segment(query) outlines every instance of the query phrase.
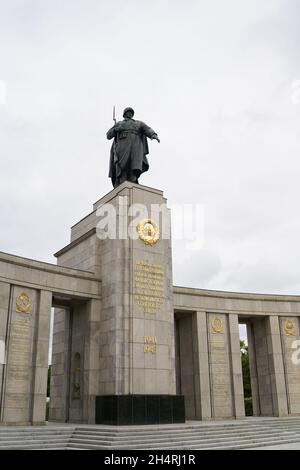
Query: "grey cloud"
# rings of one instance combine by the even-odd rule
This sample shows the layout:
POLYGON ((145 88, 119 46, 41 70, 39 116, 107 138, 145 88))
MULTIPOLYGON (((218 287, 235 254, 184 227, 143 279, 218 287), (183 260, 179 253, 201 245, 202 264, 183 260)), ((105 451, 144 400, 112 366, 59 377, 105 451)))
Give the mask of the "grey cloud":
POLYGON ((281 2, 281 7, 272 15, 250 25, 248 30, 249 34, 249 40, 253 42, 258 47, 266 47, 272 53, 276 52, 284 62, 295 67, 295 60, 298 62, 297 69, 299 64, 299 47, 298 47, 300 40, 300 5, 298 0, 285 0, 281 2))
POLYGON ((180 248, 175 245, 175 249, 173 249, 174 257, 174 284, 189 287, 199 288, 204 286, 213 281, 220 272, 221 270, 221 261, 218 255, 214 252, 204 248, 196 252, 187 252, 183 258, 180 248))
POLYGON ((0 209, 1 217, 0 250, 54 262, 53 253, 69 242, 69 227, 88 213, 93 202, 112 188, 107 177, 109 146, 104 134, 112 123, 112 105, 116 105, 119 118, 124 106, 131 105, 136 109, 136 117, 148 122, 161 136, 161 144, 150 142, 150 171, 141 178, 140 183, 163 189, 170 203, 202 203, 205 208, 205 245, 191 255, 183 245, 174 243, 174 279, 177 284, 224 289, 295 292, 300 289, 300 267, 291 261, 298 256, 297 223, 299 195, 299 106, 292 106, 289 94, 289 84, 297 69, 299 9, 296 2, 222 0, 181 2, 154 1, 149 3, 131 0, 127 2, 72 1, 30 2, 0 0, 0 79, 7 82, 7 105, 0 107, 0 209), (280 272, 274 265, 280 251, 280 272), (271 239, 273 250, 265 257, 271 239))

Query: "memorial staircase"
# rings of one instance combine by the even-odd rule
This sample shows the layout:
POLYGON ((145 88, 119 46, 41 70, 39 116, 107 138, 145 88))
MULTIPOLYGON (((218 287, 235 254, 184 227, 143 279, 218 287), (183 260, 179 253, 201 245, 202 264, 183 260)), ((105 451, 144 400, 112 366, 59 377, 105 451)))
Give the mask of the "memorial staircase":
POLYGON ((24 449, 65 449, 71 438, 75 430, 75 427, 65 426, 47 426, 14 427, 8 426, 0 426, 0 450, 9 449, 13 450, 24 449))
POLYGON ((172 425, 128 426, 120 427, 93 425, 61 425, 49 424, 45 426, 20 428, 16 427, 0 427, 0 449, 54 449, 77 450, 111 450, 115 449, 124 450, 130 449, 139 450, 177 450, 210 449, 214 450, 223 449, 243 449, 260 448, 278 445, 300 443, 300 417, 289 417, 287 418, 252 418, 234 421, 218 422, 188 422, 184 424, 172 425))

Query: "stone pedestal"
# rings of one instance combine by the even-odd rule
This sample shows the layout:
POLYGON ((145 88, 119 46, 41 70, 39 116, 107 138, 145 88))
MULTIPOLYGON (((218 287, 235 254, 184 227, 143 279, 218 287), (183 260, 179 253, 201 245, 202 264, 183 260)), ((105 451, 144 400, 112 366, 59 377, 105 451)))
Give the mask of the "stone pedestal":
MULTIPOLYGON (((171 250, 171 241, 168 233, 162 232, 162 217, 158 210, 161 205, 166 203, 161 191, 126 183, 112 192, 111 198, 105 198, 97 204, 99 214, 103 204, 109 203, 116 207, 117 219, 116 227, 118 239, 106 239, 101 241, 100 248, 101 255, 102 303, 100 353, 101 361, 101 394, 175 394, 174 339, 174 325, 171 250), (148 244, 137 236, 137 225, 149 218, 160 230, 160 236, 155 244, 148 244), (120 228, 124 229, 123 235, 125 238, 128 223, 132 223, 132 235, 126 239, 120 239, 120 228), (132 210, 135 218, 126 215, 132 210), (140 204, 140 213, 135 212, 140 204), (138 239, 132 239, 133 234, 138 239)), ((99 236, 103 235, 99 229, 99 236)))
MULTIPOLYGON (((81 406, 86 411, 77 418, 86 422, 94 422, 95 416, 91 408, 95 407, 95 397, 137 395, 175 396, 176 392, 175 377, 174 326, 171 241, 170 236, 170 216, 162 191, 147 187, 125 182, 94 204, 93 212, 73 227, 71 234, 71 243, 57 254, 59 265, 88 270, 96 273, 101 281, 102 289, 102 302, 94 307, 93 316, 89 321, 82 318, 76 327, 84 344, 91 344, 88 352, 81 347, 74 331, 76 308, 73 312, 73 332, 68 343, 77 345, 77 350, 71 347, 68 370, 76 369, 75 360, 81 357, 84 362, 84 379, 78 377, 78 383, 83 383, 81 396, 77 397, 76 407, 81 406), (79 399, 84 400, 79 406, 79 399)), ((62 389, 70 390, 70 385, 62 385, 70 379, 63 376, 66 366, 61 367, 61 378, 57 377, 58 366, 54 365, 53 372, 62 389)), ((61 343, 55 339, 54 353, 65 350, 66 335, 60 330, 61 343)), ((69 410, 73 408, 73 398, 69 393, 69 410)))

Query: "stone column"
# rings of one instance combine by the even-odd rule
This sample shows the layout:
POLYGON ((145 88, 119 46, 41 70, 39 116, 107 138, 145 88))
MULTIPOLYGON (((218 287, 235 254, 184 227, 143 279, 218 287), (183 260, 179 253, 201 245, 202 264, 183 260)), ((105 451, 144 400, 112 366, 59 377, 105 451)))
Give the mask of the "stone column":
POLYGON ((31 423, 32 417, 31 411, 32 397, 33 372, 35 357, 35 352, 33 345, 36 335, 36 327, 38 320, 38 312, 39 298, 38 291, 18 286, 13 286, 11 292, 7 330, 7 351, 5 371, 3 379, 2 414, 2 422, 9 424, 22 424, 26 425, 31 423))
POLYGON ((253 326, 253 335, 256 360, 257 378, 260 413, 261 416, 274 416, 272 388, 270 373, 270 365, 269 360, 272 358, 269 354, 267 336, 267 329, 268 317, 263 318, 255 318, 252 320, 253 326))
POLYGON ((52 350, 51 376, 50 397, 50 409, 49 420, 52 421, 65 422, 68 418, 68 410, 70 374, 69 366, 70 360, 71 317, 71 313, 69 309, 55 308, 54 315, 53 337, 52 350))
POLYGON ((203 420, 212 418, 211 401, 211 395, 210 382, 209 369, 208 346, 208 341, 207 320, 205 312, 196 312, 193 316, 193 333, 194 355, 194 366, 195 374, 194 378, 195 384, 195 398, 196 418, 203 420))
POLYGON ((162 222, 158 207, 166 202, 161 191, 126 182, 110 193, 110 200, 105 197, 99 201, 98 208, 108 202, 117 210, 117 239, 108 238, 101 241, 100 248, 102 259, 101 267, 102 295, 100 362, 101 395, 130 394, 146 395, 150 394, 169 395, 175 394, 174 320, 171 245, 171 241, 162 222), (160 228, 160 235, 155 244, 149 244, 137 235, 138 224, 152 217, 154 225, 160 228), (120 238, 120 227, 128 228, 129 222, 133 223, 133 231, 137 239, 127 238, 126 230, 120 238), (128 213, 133 204, 141 209, 134 219, 128 213), (142 209, 147 208, 147 215, 142 209))
POLYGON ((241 418, 245 416, 244 394, 243 383, 243 376, 241 359, 240 342, 238 314, 229 314, 229 337, 230 345, 231 363, 232 375, 233 395, 233 399, 234 413, 236 418, 241 418))
POLYGON ((185 403, 186 419, 195 419, 196 415, 195 402, 195 379, 199 369, 195 365, 195 351, 193 325, 192 321, 194 314, 186 314, 179 317, 177 321, 179 328, 178 335, 180 356, 179 360, 180 386, 180 394, 184 395, 185 399, 185 403))
POLYGON ((235 416, 234 412, 233 395, 233 386, 231 376, 231 365, 228 320, 228 315, 220 314, 214 314, 208 313, 208 336, 209 358, 211 393, 212 417, 215 418, 230 418, 235 416))
POLYGON ((260 402, 259 398, 258 379, 256 359, 255 346, 253 326, 252 323, 247 323, 247 330, 248 348, 249 360, 250 374, 251 390, 252 396, 253 416, 260 416, 261 412, 260 411, 260 402))
POLYGON ((10 289, 10 284, 6 283, 0 282, 0 423, 1 421, 1 417, 2 413, 1 412, 3 400, 2 399, 2 393, 4 393, 4 379, 5 373, 6 351, 6 336, 8 320, 9 305, 10 289))
POLYGON ((282 343, 284 367, 288 408, 288 413, 292 415, 298 415, 300 412, 300 362, 299 358, 300 336, 300 326, 299 317, 294 317, 281 317, 280 322, 280 326, 282 343))
POLYGON ((278 316, 269 316, 266 320, 266 329, 268 349, 269 364, 272 395, 273 407, 273 412, 274 416, 285 416, 288 414, 287 395, 284 372, 282 348, 278 316))
POLYGON ((70 315, 69 342, 67 367, 69 372, 67 375, 68 376, 68 380, 66 388, 66 409, 68 421, 76 423, 83 423, 84 380, 84 350, 86 342, 87 327, 88 323, 86 304, 81 304, 81 303, 71 308, 70 315))
POLYGON ((36 323, 36 331, 33 344, 33 349, 34 353, 33 358, 32 379, 32 395, 31 399, 32 403, 32 415, 31 420, 32 424, 38 424, 46 422, 45 421, 47 387, 48 365, 49 344, 50 326, 52 299, 52 293, 47 291, 40 291, 36 323))
POLYGON ((99 349, 100 335, 101 333, 100 328, 101 302, 98 300, 90 300, 86 306, 86 315, 87 319, 84 349, 84 375, 83 394, 84 392, 83 401, 83 423, 95 424, 95 396, 99 395, 100 363, 99 349))

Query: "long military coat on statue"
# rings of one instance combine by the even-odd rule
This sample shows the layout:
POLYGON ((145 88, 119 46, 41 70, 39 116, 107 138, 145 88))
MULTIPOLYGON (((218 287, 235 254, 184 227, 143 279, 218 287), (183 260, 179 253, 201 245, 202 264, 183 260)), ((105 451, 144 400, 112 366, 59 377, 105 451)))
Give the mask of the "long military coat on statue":
POLYGON ((138 176, 149 169, 149 164, 146 156, 149 152, 147 138, 151 138, 156 134, 154 130, 141 121, 125 118, 124 120, 116 123, 107 133, 107 138, 110 139, 115 138, 111 148, 110 159, 109 177, 112 179, 112 183, 114 187, 118 186, 122 175, 129 170, 136 171, 138 176))

